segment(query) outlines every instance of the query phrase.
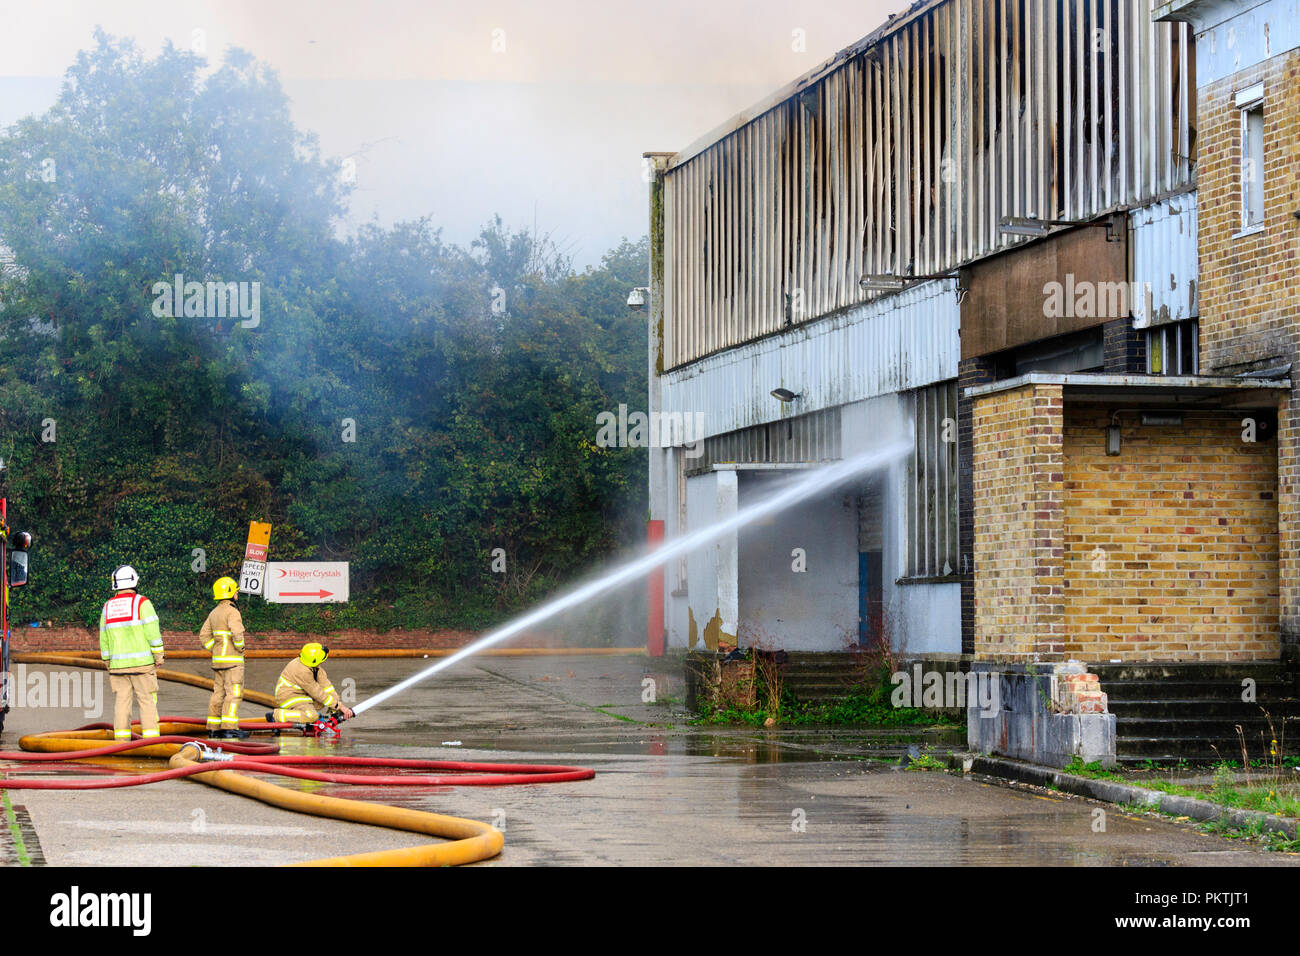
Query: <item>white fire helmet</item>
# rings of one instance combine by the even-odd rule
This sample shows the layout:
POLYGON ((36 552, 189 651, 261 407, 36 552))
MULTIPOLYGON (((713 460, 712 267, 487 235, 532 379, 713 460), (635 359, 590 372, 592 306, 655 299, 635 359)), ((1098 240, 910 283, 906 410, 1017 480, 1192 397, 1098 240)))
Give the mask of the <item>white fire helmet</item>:
POLYGON ((137 573, 134 568, 128 565, 118 567, 113 573, 112 578, 112 585, 114 590, 120 590, 133 589, 137 584, 139 579, 137 573))

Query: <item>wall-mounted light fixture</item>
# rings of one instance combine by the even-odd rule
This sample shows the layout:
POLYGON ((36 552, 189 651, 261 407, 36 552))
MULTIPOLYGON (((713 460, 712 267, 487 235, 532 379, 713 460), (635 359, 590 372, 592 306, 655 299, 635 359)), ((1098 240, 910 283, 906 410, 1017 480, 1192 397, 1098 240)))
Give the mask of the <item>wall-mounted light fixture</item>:
POLYGON ((785 388, 778 388, 771 390, 770 394, 783 403, 794 401, 801 397, 799 393, 795 393, 785 388))
POLYGON ((1183 417, 1182 413, 1174 412, 1141 412, 1141 423, 1146 426, 1179 426, 1183 424, 1183 417))
POLYGON ((1079 226, 1102 227, 1106 228, 1106 242, 1119 242, 1123 237, 1122 228, 1118 228, 1112 217, 1097 221, 1082 221, 1047 219, 1039 219, 1035 217, 1002 217, 999 221, 998 227, 1000 235, 1040 237, 1048 235, 1055 227, 1075 227, 1079 226))
POLYGON ((1185 413, 1177 411, 1129 409, 1120 408, 1114 411, 1106 433, 1106 455, 1115 456, 1121 454, 1121 429, 1118 421, 1122 412, 1138 413, 1140 422, 1144 426, 1182 426, 1185 413))
POLYGON ((901 291, 907 287, 907 282, 902 279, 889 274, 866 274, 859 281, 860 288, 864 291, 888 292, 895 291, 901 291))
MULTIPOLYGON (((958 280, 958 276, 950 273, 946 274, 896 275, 890 273, 878 274, 863 274, 859 281, 859 287, 866 292, 895 292, 902 291, 910 285, 922 282, 944 279, 958 280)), ((956 290, 959 304, 964 298, 967 290, 958 283, 956 290)))
POLYGON ((638 311, 644 308, 650 291, 648 287, 637 287, 630 291, 626 304, 628 308, 634 311, 638 311))
POLYGON ((1106 434, 1106 454, 1109 456, 1119 456, 1121 449, 1121 427, 1117 424, 1112 424, 1107 427, 1106 434))

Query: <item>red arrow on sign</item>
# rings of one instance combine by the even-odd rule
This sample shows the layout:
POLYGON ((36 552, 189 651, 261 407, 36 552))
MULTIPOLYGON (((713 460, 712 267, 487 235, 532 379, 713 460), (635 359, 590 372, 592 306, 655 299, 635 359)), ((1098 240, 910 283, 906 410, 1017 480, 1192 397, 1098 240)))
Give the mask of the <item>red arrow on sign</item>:
POLYGON ((317 592, 280 592, 280 597, 291 596, 314 597, 322 598, 332 596, 333 592, 321 590, 317 592))

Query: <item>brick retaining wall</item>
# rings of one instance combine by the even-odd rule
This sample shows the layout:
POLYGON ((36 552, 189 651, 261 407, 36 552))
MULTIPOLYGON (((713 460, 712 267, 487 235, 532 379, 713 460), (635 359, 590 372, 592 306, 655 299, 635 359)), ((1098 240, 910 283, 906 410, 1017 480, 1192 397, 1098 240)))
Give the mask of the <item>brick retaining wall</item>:
MULTIPOLYGON (((246 644, 247 649, 296 650, 308 641, 319 641, 334 649, 371 649, 390 648, 457 649, 481 636, 480 632, 464 630, 412 630, 381 631, 345 630, 319 635, 296 632, 251 632, 246 644)), ((98 651, 98 631, 76 627, 33 627, 14 625, 11 630, 11 649, 12 653, 39 652, 98 651)), ((581 642, 576 637, 566 640, 550 635, 522 635, 505 643, 509 647, 571 647, 581 642)), ((200 650, 202 646, 195 632, 163 631, 166 650, 200 650)))

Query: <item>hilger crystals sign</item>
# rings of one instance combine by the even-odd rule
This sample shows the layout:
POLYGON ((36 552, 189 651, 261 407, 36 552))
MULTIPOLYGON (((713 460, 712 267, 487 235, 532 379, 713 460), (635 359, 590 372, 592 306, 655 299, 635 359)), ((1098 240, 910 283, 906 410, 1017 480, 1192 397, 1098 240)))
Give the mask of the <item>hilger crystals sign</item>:
POLYGON ((348 562, 270 562, 267 568, 264 598, 269 602, 280 603, 322 603, 347 602, 349 595, 348 562))

